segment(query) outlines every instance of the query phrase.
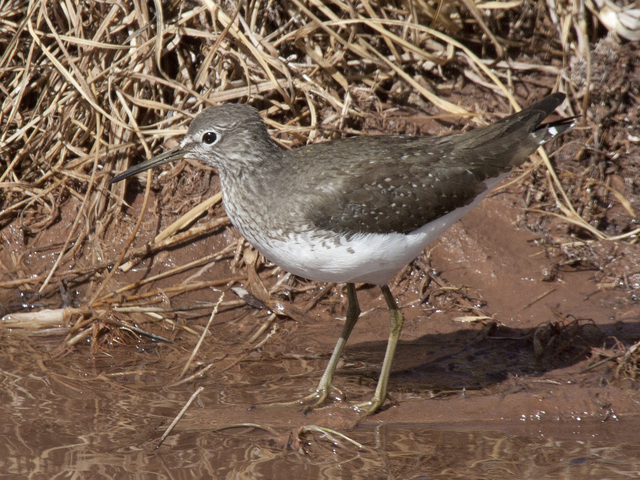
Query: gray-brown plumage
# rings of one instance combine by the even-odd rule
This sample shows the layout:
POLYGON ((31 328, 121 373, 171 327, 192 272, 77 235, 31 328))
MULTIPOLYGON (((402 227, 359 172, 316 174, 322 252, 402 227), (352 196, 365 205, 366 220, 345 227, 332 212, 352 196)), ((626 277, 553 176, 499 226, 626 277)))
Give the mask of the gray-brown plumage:
POLYGON ((331 389, 332 377, 343 347, 360 314, 353 283, 374 283, 380 285, 391 313, 391 332, 379 382, 373 399, 360 407, 372 414, 384 402, 391 364, 403 319, 386 284, 389 278, 413 259, 432 241, 477 203, 502 176, 521 163, 542 144, 572 127, 571 119, 547 124, 541 123, 566 97, 557 93, 491 125, 461 134, 437 137, 386 136, 360 137, 315 144, 283 152, 272 142, 257 110, 245 105, 225 105, 207 109, 194 119, 181 145, 114 178, 113 183, 164 162, 186 158, 202 161, 218 169, 226 213, 243 236, 267 258, 296 275, 315 280, 347 283, 349 303, 345 327, 316 392, 305 399, 322 403, 331 389))
MULTIPOLYGON (((343 233, 361 232, 374 233, 408 233, 456 208, 466 205, 486 190, 485 181, 506 172, 519 165, 543 143, 552 138, 547 126, 540 123, 563 101, 564 95, 556 94, 518 113, 489 126, 465 133, 438 137, 384 136, 358 137, 311 145, 285 153, 285 161, 291 165, 312 165, 323 188, 312 196, 315 209, 306 214, 316 227, 343 233)), ((569 123, 562 121, 555 124, 555 135, 569 128, 569 123)))
MULTIPOLYGON (((552 124, 541 123, 564 99, 564 94, 554 94, 533 105, 492 125, 465 133, 439 137, 389 136, 357 137, 315 144, 283 152, 270 139, 258 111, 249 106, 231 104, 207 109, 193 121, 178 156, 201 160, 219 169, 223 191, 237 200, 224 204, 235 203, 246 197, 248 208, 254 211, 259 223, 266 222, 265 228, 296 232, 319 229, 347 235, 355 233, 409 233, 455 209, 466 205, 487 190, 485 182, 521 164, 537 147, 568 128, 572 123, 563 120, 552 124), (217 138, 214 149, 200 141, 203 134, 214 131, 217 138)), ((149 167, 142 164, 114 178, 115 182, 149 167)), ((236 226, 243 230, 242 219, 237 218, 236 226)))

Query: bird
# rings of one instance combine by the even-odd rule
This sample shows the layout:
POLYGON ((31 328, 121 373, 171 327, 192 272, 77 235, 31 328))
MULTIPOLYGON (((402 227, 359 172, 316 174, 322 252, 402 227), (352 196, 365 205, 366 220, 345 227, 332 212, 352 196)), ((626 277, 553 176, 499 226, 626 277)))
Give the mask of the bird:
POLYGON ((344 347, 360 315, 355 283, 379 285, 389 311, 390 332, 377 386, 371 400, 351 406, 367 416, 375 413, 386 401, 389 376, 404 318, 388 285, 390 279, 414 259, 449 227, 474 207, 514 168, 520 165, 543 144, 574 126, 573 117, 542 123, 566 99, 563 93, 553 93, 524 109, 487 126, 461 133, 438 136, 383 135, 354 137, 316 143, 289 150, 281 150, 272 140, 258 110, 246 104, 225 104, 207 108, 193 119, 185 136, 178 146, 116 175, 110 182, 115 183, 161 164, 182 159, 197 160, 217 169, 226 215, 243 237, 267 259, 290 273, 306 279, 324 282, 345 283, 348 303, 344 326, 316 391, 292 403, 314 408, 325 403, 334 388, 333 377, 344 347))

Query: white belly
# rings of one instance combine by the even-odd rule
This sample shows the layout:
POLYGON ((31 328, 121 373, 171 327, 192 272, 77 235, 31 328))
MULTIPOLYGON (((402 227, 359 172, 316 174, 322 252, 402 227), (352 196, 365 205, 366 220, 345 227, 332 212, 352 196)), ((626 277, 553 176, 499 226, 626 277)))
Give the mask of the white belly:
POLYGON ((408 234, 394 233, 385 234, 365 233, 352 235, 350 238, 334 236, 328 239, 319 237, 311 232, 289 236, 286 240, 274 238, 253 238, 249 232, 241 232, 249 242, 269 260, 291 273, 311 280, 341 283, 367 283, 379 285, 385 285, 392 276, 418 256, 424 249, 454 223, 477 205, 480 201, 506 174, 486 182, 488 188, 470 204, 449 213, 408 234))

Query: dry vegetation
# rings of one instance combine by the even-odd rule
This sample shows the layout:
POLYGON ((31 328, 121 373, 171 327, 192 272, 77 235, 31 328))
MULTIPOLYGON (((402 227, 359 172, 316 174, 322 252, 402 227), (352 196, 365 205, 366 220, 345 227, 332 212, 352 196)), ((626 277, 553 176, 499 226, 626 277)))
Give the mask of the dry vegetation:
MULTIPOLYGON (((508 111, 558 89, 570 95, 566 115, 581 115, 580 127, 556 157, 529 164, 517 179, 525 184, 525 203, 534 214, 527 221, 544 235, 545 222, 556 220, 566 224, 566 237, 546 239, 551 246, 584 245, 585 240, 611 238, 634 243, 640 230, 634 219, 639 202, 637 166, 640 87, 637 46, 611 35, 597 20, 597 6, 576 1, 517 0, 508 2, 430 1, 355 2, 306 0, 237 2, 191 1, 0 1, 0 238, 0 299, 6 327, 63 328, 68 345, 124 327, 136 331, 127 319, 139 310, 171 330, 171 299, 186 292, 246 279, 245 266, 225 278, 180 282, 170 287, 155 287, 155 280, 232 257, 234 269, 242 259, 242 246, 235 243, 204 258, 163 270, 162 276, 126 276, 139 262, 228 227, 217 195, 203 203, 216 189, 213 172, 186 162, 154 182, 147 180, 144 195, 134 195, 137 183, 109 185, 113 175, 171 145, 201 109, 222 102, 248 102, 260 109, 276 141, 284 148, 351 134, 389 133, 436 134, 482 120, 479 114, 508 111), (186 215, 177 225, 163 219, 145 227, 140 211, 151 210, 173 220, 186 215), (142 225, 147 236, 135 237, 142 225)), ((278 301, 264 289, 247 296, 262 304, 278 301)), ((301 317, 305 312, 287 303, 287 315, 301 317)), ((245 260, 250 278, 255 276, 255 263, 245 260)), ((238 300, 223 302, 223 309, 245 304, 238 300)))

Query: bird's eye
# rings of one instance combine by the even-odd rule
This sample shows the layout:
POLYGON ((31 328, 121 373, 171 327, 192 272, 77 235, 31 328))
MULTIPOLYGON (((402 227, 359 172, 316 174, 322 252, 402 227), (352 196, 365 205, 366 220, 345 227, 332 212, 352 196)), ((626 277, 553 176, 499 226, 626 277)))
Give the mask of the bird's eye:
POLYGON ((206 144, 211 145, 217 142, 218 137, 216 133, 212 131, 208 132, 204 133, 202 137, 202 141, 206 144))

